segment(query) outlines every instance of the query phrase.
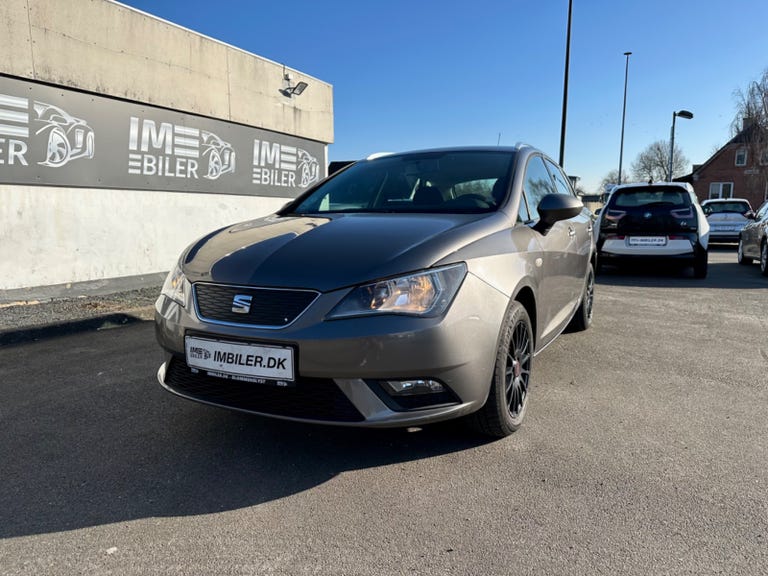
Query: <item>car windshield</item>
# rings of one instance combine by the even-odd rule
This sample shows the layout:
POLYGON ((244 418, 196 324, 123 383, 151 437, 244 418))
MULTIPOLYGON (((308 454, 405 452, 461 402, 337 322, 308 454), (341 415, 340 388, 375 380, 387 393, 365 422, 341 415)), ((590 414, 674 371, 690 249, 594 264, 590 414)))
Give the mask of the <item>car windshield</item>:
POLYGON ((750 207, 747 203, 734 201, 735 202, 717 202, 707 203, 704 207, 704 211, 707 213, 725 213, 727 212, 743 214, 749 211, 750 207))
POLYGON ((611 199, 613 206, 618 208, 639 207, 643 207, 652 205, 687 206, 691 203, 687 192, 681 189, 675 189, 655 187, 649 187, 647 188, 638 188, 622 190, 618 190, 613 194, 611 199))
POLYGON ((425 152, 386 156, 356 163, 319 186, 307 196, 288 208, 286 212, 299 214, 374 212, 401 213, 426 212, 451 213, 488 212, 496 210, 506 195, 508 179, 514 155, 513 151, 462 151, 425 152))

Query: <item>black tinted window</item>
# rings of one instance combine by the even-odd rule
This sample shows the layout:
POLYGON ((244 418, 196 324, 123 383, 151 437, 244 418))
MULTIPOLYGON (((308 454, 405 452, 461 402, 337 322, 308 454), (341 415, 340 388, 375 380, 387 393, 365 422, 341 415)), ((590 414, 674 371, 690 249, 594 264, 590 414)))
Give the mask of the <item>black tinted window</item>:
POLYGON ((541 199, 546 195, 556 192, 550 175, 541 156, 535 156, 530 159, 526 168, 526 172, 524 182, 524 195, 527 206, 527 214, 521 203, 521 218, 525 221, 534 221, 539 219, 537 207, 541 199))
POLYGON ((690 205, 690 198, 687 192, 681 189, 673 189, 657 187, 622 189, 617 190, 613 193, 609 202, 612 207, 621 208, 627 208, 654 205, 666 205, 682 207, 690 205))
POLYGON ((358 212, 482 212, 495 210, 503 198, 514 153, 509 151, 464 151, 430 152, 394 155, 357 163, 321 185, 291 209, 295 213, 358 212))
POLYGON ((546 164, 549 169, 555 184, 557 193, 572 196, 574 195, 573 191, 567 178, 560 169, 560 168, 550 161, 546 160, 546 164))

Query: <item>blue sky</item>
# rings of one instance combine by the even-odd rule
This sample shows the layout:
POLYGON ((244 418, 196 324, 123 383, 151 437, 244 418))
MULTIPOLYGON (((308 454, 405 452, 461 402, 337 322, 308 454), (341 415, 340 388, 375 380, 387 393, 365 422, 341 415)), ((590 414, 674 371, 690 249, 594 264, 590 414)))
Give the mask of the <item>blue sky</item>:
MULTIPOLYGON (((335 143, 329 146, 329 160, 358 159, 374 152, 461 145, 511 145, 521 141, 537 146, 557 160, 559 154, 568 0, 475 0, 471 2, 402 0, 380 2, 328 0, 254 1, 250 0, 127 0, 123 3, 333 84, 335 143)), ((566 172, 580 177, 583 189, 594 192, 608 171, 618 169, 626 50, 630 52, 623 167, 627 170, 646 145, 669 138, 673 110, 687 109, 694 113, 693 120, 677 119, 675 140, 691 163, 702 163, 731 137, 730 128, 735 112, 735 92, 757 79, 768 66, 768 1, 742 0, 703 2, 699 0, 573 0, 571 55, 565 160, 566 172)))

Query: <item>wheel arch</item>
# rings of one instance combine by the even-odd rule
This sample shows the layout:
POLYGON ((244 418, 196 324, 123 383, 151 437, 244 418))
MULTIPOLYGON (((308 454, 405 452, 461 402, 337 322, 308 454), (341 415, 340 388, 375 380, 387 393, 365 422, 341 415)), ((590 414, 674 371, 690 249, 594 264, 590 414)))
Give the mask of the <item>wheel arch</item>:
POLYGON ((534 339, 534 350, 538 342, 537 322, 536 301, 535 295, 533 290, 530 286, 524 285, 515 295, 513 300, 518 302, 525 308, 531 322, 531 326, 534 339))

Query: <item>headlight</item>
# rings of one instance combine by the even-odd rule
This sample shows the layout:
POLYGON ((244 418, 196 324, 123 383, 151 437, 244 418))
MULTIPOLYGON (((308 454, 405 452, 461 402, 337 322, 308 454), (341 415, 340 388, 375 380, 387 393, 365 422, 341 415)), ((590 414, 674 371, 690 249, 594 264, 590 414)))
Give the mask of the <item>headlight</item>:
POLYGON ((462 263, 397 278, 383 280, 357 287, 350 292, 328 315, 328 319, 379 314, 399 314, 419 316, 437 316, 443 313, 451 303, 466 274, 466 265, 462 263))
POLYGON ((185 307, 186 305, 186 299, 190 291, 189 284, 181 270, 178 263, 172 271, 168 275, 164 283, 161 294, 185 307))

